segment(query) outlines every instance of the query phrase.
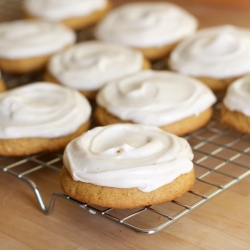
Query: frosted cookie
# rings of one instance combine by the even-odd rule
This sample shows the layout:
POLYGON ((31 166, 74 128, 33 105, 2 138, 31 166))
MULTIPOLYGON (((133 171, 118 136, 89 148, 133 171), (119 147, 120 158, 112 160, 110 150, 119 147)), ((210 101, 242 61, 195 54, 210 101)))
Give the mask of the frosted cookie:
POLYGON ((4 92, 0 94, 0 155, 13 156, 24 155, 28 155, 44 151, 55 151, 65 147, 67 143, 81 134, 89 128, 89 120, 91 112, 91 108, 86 98, 76 91, 56 85, 40 82, 42 83, 35 83, 4 92))
POLYGON ((140 52, 118 45, 108 44, 103 42, 93 41, 78 44, 64 51, 53 56, 48 65, 45 80, 51 82, 59 83, 71 88, 78 90, 90 99, 94 99, 98 90, 107 82, 139 71, 142 69, 150 68, 150 64, 143 56, 140 52))
POLYGON ((0 92, 1 92, 5 91, 6 87, 5 89, 5 85, 1 77, 1 71, 0 74, 0 92))
POLYGON ((66 25, 74 29, 79 29, 88 27, 98 22, 102 18, 104 17, 111 7, 111 3, 110 0, 48 0, 24 0, 24 8, 27 17, 38 18, 49 21, 54 21, 61 22, 66 25))
POLYGON ((131 124, 117 124, 104 127, 97 127, 85 133, 68 144, 65 150, 63 158, 64 166, 60 178, 61 187, 66 194, 79 201, 101 206, 123 209, 157 204, 172 200, 179 197, 192 188, 195 179, 192 160, 193 156, 191 148, 185 139, 176 136, 165 132, 157 127, 131 124))
POLYGON ((214 91, 222 90, 226 89, 228 85, 236 79, 250 72, 250 29, 228 25, 224 25, 201 30, 195 34, 184 40, 173 50, 170 56, 169 65, 170 69, 186 75, 198 78, 210 87, 214 91))
POLYGON ((0 23, 0 68, 2 71, 16 73, 26 73, 42 69, 53 54, 73 44, 77 38, 73 31, 61 24, 35 20, 29 20, 25 21, 15 21, 3 23, 0 23))
POLYGON ((222 121, 228 124, 237 130, 246 133, 250 133, 250 75, 246 75, 246 76, 239 79, 234 82, 228 87, 223 103, 221 113, 222 117, 222 121))
POLYGON ((205 125, 210 119, 212 115, 212 110, 211 106, 215 103, 216 99, 213 93, 208 87, 197 80, 188 77, 165 71, 152 71, 148 70, 109 83, 102 88, 96 98, 98 106, 95 112, 95 116, 98 122, 102 125, 106 125, 116 123, 125 123, 129 122, 157 126, 168 132, 178 135, 183 135, 191 132, 205 125))
POLYGON ((95 32, 96 37, 101 40, 131 46, 140 50, 148 58, 154 60, 166 57, 175 45, 183 38, 195 32, 197 25, 197 20, 190 14, 183 9, 174 4, 166 2, 142 2, 138 3, 131 3, 123 5, 111 11, 98 25, 95 32))

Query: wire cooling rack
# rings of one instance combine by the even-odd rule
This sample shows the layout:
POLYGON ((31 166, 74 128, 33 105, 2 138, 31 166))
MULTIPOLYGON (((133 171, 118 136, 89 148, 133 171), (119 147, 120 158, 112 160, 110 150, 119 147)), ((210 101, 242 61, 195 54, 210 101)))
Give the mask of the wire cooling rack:
MULTIPOLYGON (((27 157, 0 157, 0 170, 28 184, 34 192, 39 205, 44 214, 51 214, 53 210, 56 199, 66 200, 88 211, 92 214, 99 215, 107 219, 140 233, 149 234, 155 233, 165 228, 184 216, 188 214, 201 205, 207 202, 244 178, 250 175, 250 135, 240 133, 230 128, 226 125, 220 123, 220 103, 214 106, 214 114, 212 119, 208 125, 185 137, 192 147, 194 154, 194 165, 196 176, 196 181, 192 190, 188 192, 181 197, 171 202, 136 209, 122 210, 92 206, 88 204, 82 203, 54 190, 49 191, 50 200, 46 206, 42 193, 40 189, 47 185, 44 176, 51 175, 58 177, 62 164, 62 152, 52 153, 44 153, 27 157)), ((11 20, 22 16, 20 9, 20 0, 0 0, 0 22, 4 20, 11 20)), ((2 74, 8 88, 19 86, 32 82, 42 80, 42 73, 36 73, 22 76, 2 74)), ((78 32, 78 41, 83 41, 91 38, 92 33, 91 29, 78 32)), ((166 61, 160 61, 153 65, 154 69, 162 69, 166 67, 166 61)), ((58 178, 54 178, 54 182, 58 182, 58 178)))
POLYGON ((62 163, 62 152, 54 153, 44 153, 28 157, 0 157, 0 169, 4 172, 11 175, 28 184, 33 190, 35 194, 42 211, 46 214, 51 214, 53 210, 54 204, 56 199, 62 199, 67 201, 87 210, 92 214, 99 215, 107 219, 129 228, 139 233, 150 234, 157 232, 165 228, 203 204, 207 202, 244 178, 250 175, 250 135, 240 133, 221 123, 219 118, 220 104, 217 104, 214 108, 214 115, 210 123, 203 128, 185 137, 193 148, 194 154, 194 165, 196 176, 196 181, 192 190, 188 192, 181 197, 173 201, 157 205, 135 209, 122 210, 92 206, 88 204, 79 202, 60 192, 53 193, 47 206, 44 201, 37 185, 32 179, 32 175, 39 173, 43 175, 42 169, 48 169, 59 174, 62 163))

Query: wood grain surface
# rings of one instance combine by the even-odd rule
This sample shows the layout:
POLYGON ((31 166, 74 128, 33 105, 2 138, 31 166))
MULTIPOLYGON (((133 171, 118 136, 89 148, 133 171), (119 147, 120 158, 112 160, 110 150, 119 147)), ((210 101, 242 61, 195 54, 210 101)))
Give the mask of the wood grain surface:
MULTIPOLYGON (((88 212, 79 207, 75 206, 64 201, 57 201, 53 213, 47 216, 42 213, 38 205, 32 190, 24 183, 0 171, 0 249, 7 250, 19 250, 57 249, 64 250, 123 249, 172 249, 212 249, 222 250, 229 249, 250 249, 250 177, 248 177, 175 223, 167 228, 153 235, 141 235, 127 229, 88 212)), ((250 28, 250 2, 241 0, 177 0, 172 2, 179 4, 195 15, 200 21, 200 27, 204 27, 228 23, 250 28)), ((38 182, 42 187, 45 200, 49 199, 51 191, 60 191, 57 174, 48 172, 42 178, 36 177, 38 182)), ((130 1, 114 0, 115 5, 130 1)))

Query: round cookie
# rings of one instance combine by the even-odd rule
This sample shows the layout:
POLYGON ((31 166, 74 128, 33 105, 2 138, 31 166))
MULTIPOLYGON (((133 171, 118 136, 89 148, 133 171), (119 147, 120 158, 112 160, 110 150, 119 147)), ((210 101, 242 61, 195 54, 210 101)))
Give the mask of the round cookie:
POLYGON ((24 0, 24 10, 27 18, 37 18, 49 21, 60 22, 69 27, 76 30, 88 27, 95 24, 105 16, 111 7, 111 0, 69 0, 51 0, 47 1, 41 0, 24 0))
POLYGON ((158 126, 164 130, 179 135, 183 135, 191 132, 205 125, 210 119, 212 115, 212 110, 211 106, 215 103, 216 99, 214 95, 210 89, 198 80, 166 71, 155 71, 147 70, 106 84, 99 92, 96 99, 98 106, 95 111, 95 116, 98 122, 102 125, 106 125, 116 123, 127 123, 127 122, 158 126))
POLYGON ((60 51, 73 44, 76 39, 76 35, 72 30, 61 24, 37 20, 22 20, 18 21, 14 21, 0 24, 0 69, 5 72, 12 73, 27 73, 44 68, 47 62, 52 55, 60 51))
POLYGON ((86 203, 107 207, 122 209, 133 208, 157 204, 172 200, 179 197, 192 188, 195 180, 192 160, 193 156, 191 148, 185 139, 176 136, 165 132, 157 127, 134 124, 117 124, 104 127, 97 127, 85 133, 68 144, 65 150, 63 158, 64 165, 60 177, 60 182, 64 193, 77 200, 86 203))
POLYGON ((134 3, 125 4, 111 11, 107 15, 97 26, 95 31, 95 35, 98 39, 114 43, 122 44, 130 46, 140 50, 144 55, 146 57, 151 60, 157 60, 166 57, 178 42, 185 37, 195 32, 197 25, 197 20, 190 14, 180 7, 174 4, 166 2, 156 2, 152 3, 148 2, 140 2, 134 3))
POLYGON ((79 90, 83 94, 90 99, 95 99, 97 92, 103 85, 109 81, 123 77, 137 72, 141 70, 150 68, 150 63, 143 56, 140 52, 120 45, 110 44, 98 41, 91 41, 89 42, 80 43, 64 51, 53 56, 49 62, 47 67, 47 71, 45 75, 45 80, 51 82, 58 83, 71 88, 79 90))
POLYGON ((70 141, 80 135, 88 129, 90 124, 91 107, 86 98, 76 91, 48 83, 40 82, 42 83, 35 83, 4 92, 0 94, 0 155, 11 156, 28 155, 38 153, 44 151, 55 151, 65 147, 70 141))
POLYGON ((203 82, 214 91, 218 91, 225 90, 229 84, 238 78, 250 72, 250 53, 249 49, 250 45, 250 29, 229 25, 224 25, 203 29, 185 39, 180 43, 175 48, 170 55, 169 64, 169 69, 185 75, 191 76, 196 78, 203 82))
POLYGON ((226 123, 234 128, 239 131, 246 133, 250 133, 250 79, 250 75, 246 75, 246 76, 239 79, 234 82, 228 87, 223 103, 221 111, 221 118, 222 122, 226 123))

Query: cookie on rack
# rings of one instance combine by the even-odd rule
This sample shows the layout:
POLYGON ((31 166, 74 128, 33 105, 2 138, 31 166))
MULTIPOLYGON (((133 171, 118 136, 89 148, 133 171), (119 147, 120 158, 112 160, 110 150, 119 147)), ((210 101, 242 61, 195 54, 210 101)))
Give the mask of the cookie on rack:
POLYGON ((38 82, 4 92, 0 94, 0 155, 10 156, 29 155, 45 151, 55 151, 65 147, 70 141, 80 135, 89 128, 90 123, 91 107, 86 98, 76 91, 61 86, 43 82, 38 82))
POLYGON ((2 92, 6 90, 6 88, 1 76, 1 71, 0 74, 0 92, 2 92))
POLYGON ((192 188, 195 179, 192 160, 193 156, 191 148, 186 140, 164 131, 156 127, 136 124, 116 124, 103 127, 97 127, 85 133, 68 144, 65 150, 63 158, 64 165, 60 177, 61 186, 65 194, 79 201, 96 205, 121 209, 132 208, 157 204, 172 200, 179 197, 192 188))
POLYGON ((112 10, 107 15, 97 26, 95 32, 95 36, 100 40, 127 45, 139 49, 148 59, 155 60, 166 57, 179 41, 196 31, 198 23, 195 17, 180 7, 172 3, 164 2, 138 2, 136 3, 128 3, 112 10))
POLYGON ((71 28, 76 30, 89 27, 95 24, 103 18, 111 8, 111 0, 58 0, 51 0, 47 1, 41 0, 24 0, 24 8, 27 18, 37 18, 49 21, 60 22, 71 28))
POLYGON ((0 69, 5 72, 12 73, 28 73, 34 71, 40 70, 45 67, 46 63, 52 55, 75 43, 76 37, 75 33, 72 30, 61 24, 37 20, 19 20, 4 23, 0 23, 0 69))
POLYGON ((129 75, 144 69, 150 68, 150 64, 148 60, 144 58, 142 54, 138 51, 119 45, 110 44, 98 41, 91 41, 80 43, 64 51, 53 56, 49 62, 47 67, 47 71, 45 75, 45 80, 51 82, 58 83, 71 88, 78 90, 88 98, 94 100, 97 92, 103 85, 109 81, 129 75))
POLYGON ((214 91, 218 91, 225 90, 228 86, 231 83, 238 78, 246 74, 250 73, 250 29, 229 25, 222 25, 224 26, 219 26, 203 29, 183 40, 171 53, 169 61, 169 68, 174 71, 190 76, 194 77, 202 81, 214 91))
POLYGON ((237 130, 246 133, 250 133, 250 75, 246 75, 232 83, 228 88, 222 104, 221 114, 222 122, 224 122, 231 126, 237 130))
POLYGON ((210 119, 212 115, 212 105, 216 102, 216 97, 208 87, 199 81, 195 79, 167 71, 156 71, 148 70, 107 83, 99 92, 96 99, 98 105, 95 111, 95 116, 97 120, 101 125, 105 125, 117 123, 125 123, 129 122, 157 126, 168 132, 178 135, 183 135, 191 132, 205 125, 210 119))

